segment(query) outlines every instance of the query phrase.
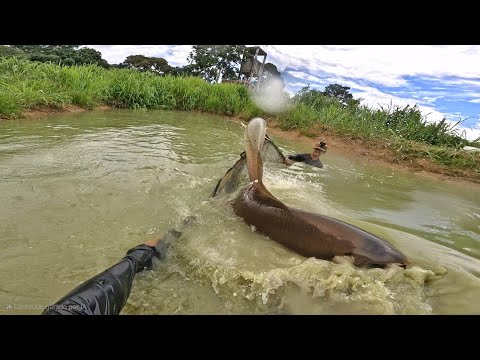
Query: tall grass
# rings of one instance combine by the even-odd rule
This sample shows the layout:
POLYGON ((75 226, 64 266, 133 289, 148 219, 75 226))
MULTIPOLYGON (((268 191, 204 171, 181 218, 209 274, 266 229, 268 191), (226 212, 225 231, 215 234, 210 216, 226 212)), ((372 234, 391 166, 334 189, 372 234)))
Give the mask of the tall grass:
POLYGON ((150 72, 140 72, 130 69, 115 69, 109 70, 95 66, 63 66, 19 60, 15 58, 0 58, 0 115, 11 116, 20 115, 22 111, 40 106, 61 107, 71 104, 90 109, 102 103, 121 108, 137 108, 179 110, 197 110, 226 115, 238 115, 247 110, 255 108, 245 87, 237 84, 210 84, 198 77, 160 77, 150 72))
POLYGON ((391 106, 387 108, 373 109, 363 106, 346 106, 332 98, 327 97, 316 91, 312 91, 295 96, 294 100, 295 106, 291 107, 289 111, 280 116, 280 123, 286 129, 296 128, 300 129, 314 126, 328 128, 340 134, 354 137, 371 138, 395 138, 418 141, 426 144, 459 148, 471 143, 462 137, 455 128, 456 124, 451 124, 445 119, 437 123, 429 123, 421 113, 417 106, 391 106))
POLYGON ((429 123, 421 113, 417 106, 391 106, 387 108, 371 109, 365 106, 346 106, 332 98, 326 97, 315 91, 296 94, 293 100, 294 105, 278 117, 278 122, 282 128, 287 130, 296 129, 304 132, 308 135, 328 130, 339 135, 351 138, 361 138, 375 140, 382 140, 387 143, 396 155, 395 160, 399 162, 405 160, 428 159, 452 169, 463 170, 473 170, 480 175, 480 153, 468 153, 462 150, 463 145, 475 145, 461 136, 453 124, 444 119, 436 123, 429 123))
POLYGON ((64 66, 0 57, 0 117, 16 117, 26 110, 41 106, 61 108, 71 104, 90 109, 101 103, 120 108, 138 108, 192 111, 196 110, 246 119, 256 116, 268 116, 275 119, 282 128, 288 130, 296 129, 308 134, 317 134, 324 129, 346 137, 388 140, 393 151, 401 152, 403 158, 427 157, 443 165, 465 169, 480 169, 479 155, 465 153, 460 149, 465 145, 473 145, 455 132, 454 126, 445 120, 435 124, 427 123, 417 107, 407 106, 403 107, 393 106, 373 110, 365 106, 349 105, 345 106, 335 99, 324 96, 319 91, 301 92, 294 97, 282 113, 274 115, 267 113, 254 104, 247 89, 243 85, 229 83, 221 84, 210 84, 198 77, 161 77, 149 72, 141 72, 130 69, 106 69, 92 65, 88 66, 64 66))

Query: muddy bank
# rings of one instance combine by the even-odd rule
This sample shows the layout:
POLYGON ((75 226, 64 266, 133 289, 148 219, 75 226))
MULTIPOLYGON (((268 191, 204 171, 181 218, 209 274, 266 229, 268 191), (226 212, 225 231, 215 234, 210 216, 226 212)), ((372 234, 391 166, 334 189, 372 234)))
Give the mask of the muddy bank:
MULTIPOLYGON (((315 142, 322 140, 326 142, 330 151, 339 153, 345 156, 352 157, 359 159, 365 163, 376 165, 385 166, 396 169, 404 169, 425 176, 440 179, 447 181, 462 182, 475 185, 480 186, 480 174, 472 170, 455 170, 460 173, 455 174, 452 170, 446 167, 435 163, 429 159, 402 160, 387 144, 380 141, 376 141, 361 139, 351 139, 339 136, 330 132, 324 131, 307 136, 302 134, 301 131, 293 130, 286 131, 279 128, 275 122, 267 119, 268 124, 268 128, 267 132, 273 137, 281 137, 285 139, 297 141, 305 144, 304 152, 310 152, 315 142)), ((233 121, 246 123, 246 121, 237 117, 229 118, 233 121)), ((324 161, 327 161, 328 153, 325 156, 324 161)))
MULTIPOLYGON (((63 113, 67 112, 72 113, 90 111, 86 109, 79 106, 73 105, 67 105, 63 108, 59 108, 39 107, 25 111, 22 115, 23 118, 30 118, 34 119, 39 118, 43 118, 51 114, 58 113, 63 113)), ((112 108, 106 105, 101 105, 94 108, 94 110, 107 110, 112 108)))

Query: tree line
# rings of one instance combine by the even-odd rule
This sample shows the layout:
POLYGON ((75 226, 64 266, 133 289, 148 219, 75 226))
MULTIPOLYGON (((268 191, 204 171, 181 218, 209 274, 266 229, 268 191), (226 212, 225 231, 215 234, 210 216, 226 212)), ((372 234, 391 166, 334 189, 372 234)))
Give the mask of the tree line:
MULTIPOLYGON (((171 66, 166 59, 159 57, 150 57, 138 54, 128 56, 121 64, 110 64, 104 59, 99 51, 79 45, 0 45, 0 56, 8 57, 12 56, 38 62, 47 62, 69 66, 74 65, 84 65, 93 64, 105 68, 127 68, 156 73, 160 76, 170 75, 175 76, 195 76, 200 77, 210 82, 217 82, 221 79, 232 80, 241 79, 244 75, 239 74, 241 61, 246 49, 246 45, 193 45, 187 58, 188 64, 181 67, 171 66)), ((305 87, 294 96, 306 104, 320 95, 335 98, 345 105, 358 105, 361 100, 355 100, 350 92, 348 87, 337 84, 329 84, 323 92, 305 87)), ((255 80, 262 82, 274 78, 279 80, 284 88, 284 81, 281 73, 273 63, 266 62, 262 77, 255 80)))
MULTIPOLYGON (((132 68, 141 71, 150 71, 162 75, 178 75, 199 76, 210 82, 216 81, 220 74, 223 79, 233 80, 239 78, 239 68, 243 54, 246 49, 246 45, 194 45, 187 58, 188 64, 182 67, 171 66, 166 59, 158 57, 149 57, 139 54, 128 56, 121 64, 110 64, 104 59, 99 51, 78 45, 0 45, 0 56, 13 56, 33 61, 44 62, 66 65, 81 65, 94 64, 106 68, 132 68)), ((282 76, 273 63, 266 63, 264 68, 265 76, 282 76)))

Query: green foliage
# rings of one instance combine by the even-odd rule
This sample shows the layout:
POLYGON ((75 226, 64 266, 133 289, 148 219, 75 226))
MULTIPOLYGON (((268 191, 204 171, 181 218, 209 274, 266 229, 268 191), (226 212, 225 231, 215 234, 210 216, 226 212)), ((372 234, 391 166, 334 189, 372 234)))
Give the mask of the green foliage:
POLYGON ((78 45, 13 45, 9 47, 17 53, 10 55, 18 57, 20 54, 31 61, 42 62, 50 62, 56 64, 69 65, 81 65, 94 64, 108 69, 109 65, 107 61, 103 59, 101 53, 91 48, 82 48, 78 45))
POLYGON ((396 152, 396 160, 430 159, 439 164, 449 167, 452 172, 461 174, 461 170, 466 169, 473 170, 480 173, 480 156, 475 153, 469 153, 460 149, 442 146, 435 146, 427 145, 414 141, 396 138, 391 145, 392 149, 396 152))
POLYGON ((0 92, 0 116, 9 117, 16 117, 21 111, 20 104, 17 103, 14 98, 13 95, 6 92, 0 92))
MULTIPOLYGON (((15 117, 21 115, 22 111, 40 106, 61 108, 71 103, 89 109, 100 104, 107 104, 115 107, 178 110, 197 110, 231 116, 239 116, 247 120, 255 116, 274 117, 255 105, 245 87, 235 83, 211 84, 199 77, 166 75, 158 76, 155 72, 124 68, 106 69, 96 65, 70 66, 21 60, 16 57, 0 57, 0 117, 15 117)), ((420 157, 429 158, 441 164, 459 169, 479 169, 480 155, 466 152, 460 149, 470 143, 453 130, 454 126, 445 119, 437 123, 426 123, 417 106, 391 107, 373 110, 359 105, 345 105, 334 96, 326 96, 323 92, 306 88, 296 94, 285 111, 275 115, 275 119, 282 128, 299 130, 306 134, 327 130, 343 136, 354 138, 387 139, 393 150, 399 150, 400 159, 420 157)))
POLYGON ((175 77, 168 75, 161 77, 152 72, 140 72, 134 69, 117 69, 106 70, 94 65, 84 66, 63 66, 27 61, 22 61, 15 58, 2 58, 0 62, 0 111, 2 115, 14 116, 20 114, 22 110, 42 106, 62 107, 69 104, 73 104, 88 108, 104 103, 112 106, 124 108, 140 108, 186 110, 199 110, 228 115, 240 114, 247 106, 254 106, 245 87, 238 84, 210 84, 198 77, 175 77))
POLYGON ((153 71, 159 75, 172 74, 175 70, 175 68, 169 65, 167 61, 163 58, 153 57, 147 57, 143 55, 129 55, 126 59, 121 65, 125 67, 136 69, 142 71, 153 71))
POLYGON ((343 86, 339 84, 329 84, 325 89, 323 93, 325 96, 335 98, 341 103, 346 106, 351 105, 349 106, 358 106, 361 101, 353 99, 353 95, 349 91, 350 87, 343 86))
POLYGON ((199 76, 208 81, 211 82, 217 81, 221 76, 225 79, 237 79, 239 74, 239 68, 245 46, 243 45, 194 45, 188 57, 189 65, 184 70, 188 75, 199 76))
POLYGON ((280 83, 282 87, 283 90, 284 88, 284 81, 281 74, 273 63, 267 62, 269 63, 265 63, 262 76, 260 80, 259 79, 260 83, 259 86, 264 86, 266 83, 267 87, 268 85, 272 79, 278 80, 280 83))
MULTIPOLYGON (((0 93, 7 94, 17 110, 13 115, 18 115, 22 110, 42 106, 48 106, 60 108, 68 104, 73 104, 89 108, 101 102, 106 83, 103 75, 105 70, 99 67, 92 65, 80 67, 56 66, 51 64, 20 60, 16 58, 0 59, 0 93)), ((5 112, 1 107, 0 111, 5 112)))
POLYGON ((300 110, 304 106, 310 109, 315 116, 317 124, 333 128, 338 132, 351 136, 360 136, 368 138, 376 138, 380 137, 387 138, 391 137, 417 141, 432 145, 445 146, 459 148, 466 145, 470 142, 464 139, 454 130, 456 124, 451 124, 445 119, 437 123, 428 123, 417 106, 407 105, 403 107, 398 106, 382 107, 377 110, 354 104, 351 99, 346 107, 343 101, 347 98, 336 91, 344 91, 337 87, 328 85, 326 89, 330 95, 325 95, 327 91, 323 92, 305 87, 294 96, 293 101, 300 110))
POLYGON ((25 52, 14 47, 5 45, 0 45, 0 57, 10 57, 14 56, 18 58, 22 58, 22 59, 26 58, 26 56, 25 52))

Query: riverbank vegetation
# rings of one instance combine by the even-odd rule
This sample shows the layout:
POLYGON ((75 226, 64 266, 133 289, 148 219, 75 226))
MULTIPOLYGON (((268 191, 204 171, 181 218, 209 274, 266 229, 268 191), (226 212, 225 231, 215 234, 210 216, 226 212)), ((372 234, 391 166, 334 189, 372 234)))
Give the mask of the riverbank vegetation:
MULTIPOLYGON (((0 118, 18 118, 27 111, 41 107, 61 109, 71 105, 76 105, 86 109, 92 109, 102 104, 117 108, 137 108, 191 111, 195 110, 241 118, 247 120, 254 116, 262 116, 272 121, 284 130, 297 130, 306 135, 318 136, 325 132, 349 139, 362 139, 385 144, 394 155, 394 162, 403 163, 417 159, 432 161, 453 175, 461 175, 468 171, 471 176, 480 178, 480 152, 464 152, 463 146, 479 146, 477 142, 471 142, 462 137, 451 123, 445 119, 437 123, 428 123, 416 106, 391 106, 387 108, 371 109, 363 105, 349 93, 348 88, 337 84, 330 84, 323 92, 306 87, 291 97, 283 90, 280 95, 283 110, 273 113, 259 107, 251 93, 244 85, 236 83, 215 83, 216 72, 206 72, 192 62, 189 72, 163 63, 163 71, 142 71, 132 66, 111 67, 98 65, 76 65, 37 61, 10 54, 10 56, 0 56, 0 118)), ((273 63, 272 70, 266 77, 280 77, 273 63)))

